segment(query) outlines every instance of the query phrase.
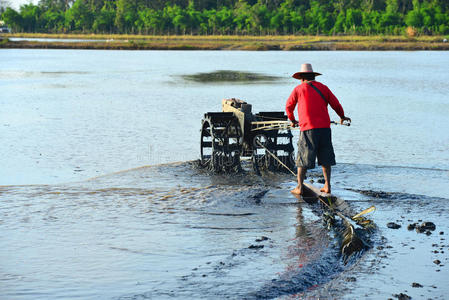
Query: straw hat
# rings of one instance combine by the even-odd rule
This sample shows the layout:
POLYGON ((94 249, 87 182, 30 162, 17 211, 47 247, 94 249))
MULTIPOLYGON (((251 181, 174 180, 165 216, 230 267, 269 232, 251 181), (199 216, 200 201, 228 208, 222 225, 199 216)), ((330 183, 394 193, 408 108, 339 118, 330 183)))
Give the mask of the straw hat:
POLYGON ((321 73, 314 72, 310 63, 305 63, 301 65, 301 71, 296 73, 292 75, 293 78, 298 79, 302 79, 302 74, 306 74, 313 73, 315 76, 322 75, 321 73))

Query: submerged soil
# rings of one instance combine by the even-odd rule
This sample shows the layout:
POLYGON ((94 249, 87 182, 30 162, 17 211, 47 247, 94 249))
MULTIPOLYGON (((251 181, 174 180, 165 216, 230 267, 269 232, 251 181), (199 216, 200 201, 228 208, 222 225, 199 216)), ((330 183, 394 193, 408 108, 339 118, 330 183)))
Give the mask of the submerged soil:
MULTIPOLYGON (((18 299, 24 296, 40 299, 72 297, 92 298, 137 299, 193 298, 286 299, 306 297, 354 298, 364 294, 366 298, 389 297, 402 293, 414 296, 443 297, 448 291, 444 282, 448 277, 447 264, 449 249, 447 242, 448 216, 439 210, 448 200, 417 195, 397 194, 374 198, 366 197, 376 191, 335 190, 336 195, 345 197, 350 208, 359 211, 375 204, 377 211, 372 216, 378 228, 363 238, 371 244, 369 249, 354 256, 346 265, 340 255, 338 230, 328 230, 323 222, 321 206, 300 201, 288 191, 296 185, 290 176, 282 174, 265 174, 260 177, 249 171, 232 175, 210 174, 198 168, 195 161, 134 169, 69 184, 56 185, 2 186, 0 191, 3 201, 0 217, 2 228, 1 270, 2 294, 9 299, 18 299), (424 216, 425 221, 433 221, 437 229, 428 235, 406 230, 407 224, 417 222, 424 216), (395 231, 386 226, 391 221, 404 225, 395 231)), ((309 180, 316 180, 320 173, 313 171, 309 173, 309 180)))
POLYGON ((256 82, 268 83, 271 82, 278 82, 284 78, 258 73, 241 71, 225 70, 217 70, 219 71, 207 72, 192 74, 182 75, 181 78, 185 80, 200 83, 244 83, 246 84, 256 82))

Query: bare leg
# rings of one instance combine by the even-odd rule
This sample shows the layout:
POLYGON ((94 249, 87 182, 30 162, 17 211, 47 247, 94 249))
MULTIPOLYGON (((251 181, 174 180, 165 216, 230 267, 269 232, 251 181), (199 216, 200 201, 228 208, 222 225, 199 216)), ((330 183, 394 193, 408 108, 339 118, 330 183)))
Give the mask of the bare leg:
POLYGON ((325 183, 324 187, 319 191, 326 193, 331 193, 331 186, 330 182, 331 178, 331 166, 322 166, 323 174, 325 181, 325 183))
POLYGON ((301 195, 303 192, 303 183, 306 173, 307 169, 306 168, 298 167, 297 176, 298 184, 296 188, 292 190, 291 189, 291 193, 301 195))

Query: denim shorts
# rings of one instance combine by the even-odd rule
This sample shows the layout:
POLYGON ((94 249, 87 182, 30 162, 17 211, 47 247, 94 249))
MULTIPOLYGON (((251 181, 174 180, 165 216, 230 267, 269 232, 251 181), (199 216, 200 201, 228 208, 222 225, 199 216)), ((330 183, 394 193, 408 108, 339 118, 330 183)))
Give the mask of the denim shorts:
POLYGON ((327 166, 335 165, 336 164, 334 151, 331 138, 331 128, 318 128, 316 129, 312 129, 300 132, 298 144, 298 153, 296 162, 297 166, 302 168, 311 169, 315 168, 315 162, 318 158, 318 165, 327 166))

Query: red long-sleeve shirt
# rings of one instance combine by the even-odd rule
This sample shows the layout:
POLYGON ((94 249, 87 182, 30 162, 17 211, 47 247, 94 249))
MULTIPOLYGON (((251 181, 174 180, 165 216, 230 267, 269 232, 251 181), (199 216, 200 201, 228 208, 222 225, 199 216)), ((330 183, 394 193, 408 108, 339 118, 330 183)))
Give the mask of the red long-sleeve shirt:
POLYGON ((295 87, 287 101, 286 106, 287 117, 292 121, 295 121, 294 110, 295 106, 298 105, 298 120, 301 131, 304 131, 316 128, 330 128, 330 120, 327 105, 328 103, 332 108, 341 118, 344 117, 344 112, 343 108, 335 96, 326 85, 316 81, 311 81, 312 85, 319 89, 326 99, 326 103, 324 100, 316 90, 305 82, 295 87))

